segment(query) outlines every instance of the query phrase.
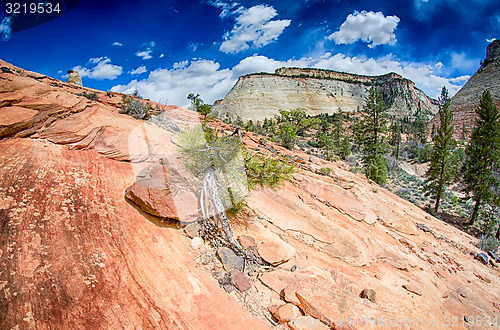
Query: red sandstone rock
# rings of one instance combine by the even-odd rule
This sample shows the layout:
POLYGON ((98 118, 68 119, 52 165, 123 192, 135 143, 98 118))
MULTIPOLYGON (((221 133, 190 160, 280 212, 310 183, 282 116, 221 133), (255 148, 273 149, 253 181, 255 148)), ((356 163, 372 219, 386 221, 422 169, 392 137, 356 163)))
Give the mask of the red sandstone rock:
POLYGON ((275 318, 280 322, 278 323, 286 323, 294 319, 295 318, 302 316, 302 314, 299 308, 294 305, 290 303, 288 303, 278 307, 271 312, 275 318))
POLYGON ((274 266, 281 264, 291 259, 295 253, 295 249, 287 243, 282 241, 267 241, 258 246, 257 250, 262 259, 274 266))

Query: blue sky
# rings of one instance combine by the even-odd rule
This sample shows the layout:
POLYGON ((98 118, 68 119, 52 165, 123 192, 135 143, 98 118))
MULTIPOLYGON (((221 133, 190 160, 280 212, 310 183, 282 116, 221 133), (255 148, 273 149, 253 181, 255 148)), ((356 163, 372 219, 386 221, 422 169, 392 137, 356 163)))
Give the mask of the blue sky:
POLYGON ((214 0, 154 1, 130 0, 114 1, 80 0, 75 7, 61 16, 43 24, 17 32, 11 32, 4 5, 9 0, 0 0, 0 58, 15 65, 64 80, 68 69, 78 70, 86 87, 130 93, 136 88, 145 97, 156 101, 183 106, 189 103, 186 97, 190 92, 199 93, 207 103, 223 98, 241 75, 256 72, 272 72, 280 66, 315 67, 369 75, 394 71, 412 80, 429 96, 437 97, 442 86, 447 86, 452 96, 478 68, 488 43, 500 36, 500 5, 497 0, 437 0, 371 1, 319 0, 230 1, 214 0))

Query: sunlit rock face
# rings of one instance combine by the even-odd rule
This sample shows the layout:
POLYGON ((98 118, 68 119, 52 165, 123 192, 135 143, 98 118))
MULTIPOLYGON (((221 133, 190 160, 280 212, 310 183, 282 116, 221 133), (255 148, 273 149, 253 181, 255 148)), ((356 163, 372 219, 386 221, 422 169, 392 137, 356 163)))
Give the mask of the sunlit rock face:
POLYGON ((69 70, 68 73, 68 83, 76 85, 81 87, 83 86, 81 78, 78 72, 77 71, 69 70))
MULTIPOLYGON (((452 97, 450 106, 454 114, 453 124, 455 128, 455 134, 460 137, 465 127, 465 134, 470 135, 475 124, 476 116, 476 110, 479 105, 480 97, 485 90, 489 89, 493 99, 493 103, 500 109, 500 40, 495 40, 487 46, 485 59, 481 62, 481 66, 477 71, 461 89, 452 97)), ((430 123, 439 126, 439 116, 435 116, 430 123)))
POLYGON ((279 114, 279 110, 304 109, 308 114, 313 115, 324 113, 332 114, 340 111, 353 112, 365 106, 365 99, 371 86, 376 86, 382 93, 390 113, 399 117, 403 117, 414 114, 419 108, 423 111, 434 115, 437 111, 436 103, 417 88, 413 82, 394 73, 377 76, 363 76, 327 70, 315 69, 287 68, 279 68, 272 74, 252 74, 240 77, 236 84, 223 100, 216 102, 213 108, 213 113, 218 118, 236 120, 239 116, 243 121, 252 120, 262 120, 279 114))

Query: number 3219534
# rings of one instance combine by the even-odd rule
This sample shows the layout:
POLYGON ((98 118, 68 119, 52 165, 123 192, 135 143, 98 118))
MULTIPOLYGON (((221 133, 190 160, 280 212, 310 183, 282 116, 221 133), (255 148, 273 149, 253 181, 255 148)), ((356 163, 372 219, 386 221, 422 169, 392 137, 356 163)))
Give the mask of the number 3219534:
POLYGON ((43 14, 60 13, 61 11, 59 2, 55 4, 48 2, 36 2, 38 3, 32 2, 34 3, 6 3, 6 14, 43 14))

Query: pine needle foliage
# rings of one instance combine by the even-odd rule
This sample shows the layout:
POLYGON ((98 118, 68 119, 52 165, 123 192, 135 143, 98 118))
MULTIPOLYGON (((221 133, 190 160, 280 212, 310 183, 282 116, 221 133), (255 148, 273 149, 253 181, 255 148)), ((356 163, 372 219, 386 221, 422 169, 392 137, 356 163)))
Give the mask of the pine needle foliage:
POLYGON ((387 172, 385 155, 387 152, 387 145, 384 140, 384 135, 387 131, 387 120, 388 116, 387 111, 388 108, 383 99, 383 95, 372 85, 366 98, 366 103, 363 108, 362 114, 362 118, 355 130, 357 135, 356 139, 362 148, 363 156, 363 162, 366 174, 368 178, 380 184, 386 181, 387 177, 387 172))
POLYGON ((453 113, 450 107, 450 100, 447 89, 443 87, 439 103, 440 127, 437 129, 433 139, 434 144, 430 158, 430 163, 426 175, 424 190, 426 196, 430 196, 435 199, 434 212, 437 214, 441 198, 446 188, 455 178, 458 168, 459 161, 453 151, 456 147, 456 141, 453 136, 454 127, 451 124, 453 120, 453 113))
POLYGON ((493 175, 493 170, 499 166, 500 155, 499 151, 500 143, 500 134, 498 121, 499 117, 498 109, 493 104, 490 90, 485 90, 481 97, 479 106, 476 110, 478 117, 476 120, 476 125, 472 133, 470 142, 466 149, 467 160, 465 164, 465 175, 464 173, 465 192, 469 194, 472 193, 475 204, 469 219, 469 224, 472 225, 476 220, 481 204, 485 202, 490 203, 497 197, 491 188, 499 184, 498 180, 493 175))

